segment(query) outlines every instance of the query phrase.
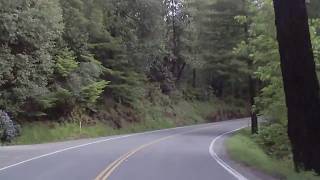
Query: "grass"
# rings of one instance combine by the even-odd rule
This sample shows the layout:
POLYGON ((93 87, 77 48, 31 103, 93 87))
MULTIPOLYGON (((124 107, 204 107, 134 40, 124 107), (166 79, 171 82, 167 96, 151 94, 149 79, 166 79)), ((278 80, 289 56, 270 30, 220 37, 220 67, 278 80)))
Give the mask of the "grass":
POLYGON ((148 108, 144 108, 145 119, 137 123, 129 123, 123 124, 123 128, 119 129, 115 129, 105 124, 101 123, 90 126, 85 126, 80 130, 79 124, 72 123, 60 124, 51 122, 49 123, 39 122, 27 123, 22 126, 22 135, 12 143, 17 145, 28 144, 38 144, 50 142, 54 142, 79 139, 84 138, 91 138, 115 135, 133 133, 142 132, 144 131, 171 128, 184 125, 188 125, 206 122, 203 117, 213 111, 214 107, 213 103, 205 102, 189 103, 184 101, 169 109, 167 107, 159 106, 149 106, 148 108))
POLYGON ((315 176, 314 173, 309 172, 295 173, 292 162, 288 160, 287 161, 283 160, 277 160, 270 157, 264 152, 262 148, 251 139, 250 133, 251 132, 247 129, 240 132, 234 136, 230 138, 227 142, 227 148, 229 153, 232 158, 251 167, 253 167, 267 173, 284 180, 320 180, 320 176, 315 176))
POLYGON ((78 124, 68 123, 69 124, 47 123, 33 122, 35 123, 30 123, 23 126, 22 132, 22 136, 18 137, 14 143, 15 144, 36 144, 48 142, 52 142, 66 140, 77 139, 91 137, 97 137, 106 135, 110 133, 112 134, 113 130, 102 124, 98 124, 94 126, 83 127, 80 132, 80 128, 78 124))
POLYGON ((140 132, 150 130, 169 128, 174 127, 168 122, 161 122, 162 126, 157 126, 156 122, 152 122, 148 123, 147 122, 141 123, 137 123, 128 125, 124 128, 120 129, 115 129, 102 123, 95 125, 82 127, 80 131, 79 125, 71 123, 64 124, 60 124, 54 123, 54 127, 46 124, 37 122, 38 123, 31 123, 24 126, 23 125, 22 136, 19 137, 12 143, 16 145, 29 144, 38 144, 50 142, 55 142, 69 140, 73 140, 87 138, 91 138, 123 134, 140 132))
POLYGON ((209 122, 206 119, 209 115, 215 112, 225 106, 228 107, 221 102, 216 101, 206 102, 202 102, 196 101, 192 102, 184 101, 180 101, 179 103, 169 106, 144 104, 141 110, 144 115, 144 119, 137 123, 123 122, 121 129, 115 129, 103 123, 99 123, 92 126, 83 126, 80 132, 79 124, 69 123, 65 124, 61 124, 50 122, 51 123, 38 122, 28 123, 22 126, 22 136, 18 137, 13 144, 39 144, 44 143, 78 139, 85 138, 91 138, 123 134, 142 132, 144 131, 171 128, 180 126, 190 125, 209 122))

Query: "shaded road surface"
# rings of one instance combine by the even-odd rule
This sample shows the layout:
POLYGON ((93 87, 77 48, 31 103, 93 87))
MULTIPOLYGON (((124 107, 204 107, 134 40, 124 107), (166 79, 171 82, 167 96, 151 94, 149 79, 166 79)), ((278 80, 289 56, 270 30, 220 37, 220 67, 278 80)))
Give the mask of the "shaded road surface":
POLYGON ((0 180, 101 180, 105 179, 112 180, 237 180, 235 179, 244 180, 248 179, 253 180, 266 180, 270 178, 231 161, 226 155, 223 143, 226 137, 237 129, 245 127, 248 123, 248 119, 242 119, 230 121, 185 127, 151 132, 120 136, 55 143, 38 145, 24 146, 0 147, 0 180))

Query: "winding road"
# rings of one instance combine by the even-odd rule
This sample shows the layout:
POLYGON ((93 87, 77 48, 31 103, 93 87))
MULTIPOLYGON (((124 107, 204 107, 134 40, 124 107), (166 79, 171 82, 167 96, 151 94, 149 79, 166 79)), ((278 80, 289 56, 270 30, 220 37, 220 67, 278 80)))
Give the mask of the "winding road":
POLYGON ((225 152, 224 142, 227 137, 234 132, 248 126, 248 119, 240 119, 236 120, 191 126, 134 134, 101 138, 72 141, 37 145, 0 147, 0 180, 114 180, 238 180, 268 180, 272 178, 236 163, 230 160, 225 152))

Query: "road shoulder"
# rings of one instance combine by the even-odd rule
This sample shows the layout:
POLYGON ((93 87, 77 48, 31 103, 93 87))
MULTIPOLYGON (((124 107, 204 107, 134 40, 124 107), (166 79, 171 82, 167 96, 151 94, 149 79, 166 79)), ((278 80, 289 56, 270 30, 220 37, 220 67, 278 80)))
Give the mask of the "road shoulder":
POLYGON ((229 135, 224 136, 217 141, 214 150, 223 161, 224 161, 231 167, 240 173, 245 177, 250 180, 252 179, 257 180, 276 180, 278 179, 259 170, 248 166, 242 163, 238 162, 231 158, 230 154, 229 154, 227 149, 226 142, 232 135, 233 134, 229 134, 229 135))

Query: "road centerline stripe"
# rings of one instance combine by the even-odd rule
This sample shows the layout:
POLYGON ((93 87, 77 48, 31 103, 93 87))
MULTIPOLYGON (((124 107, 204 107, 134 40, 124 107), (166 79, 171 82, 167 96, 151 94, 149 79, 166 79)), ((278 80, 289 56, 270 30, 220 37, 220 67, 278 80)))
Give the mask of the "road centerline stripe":
MULTIPOLYGON (((0 175, 3 171, 20 166, 25 165, 34 161, 45 158, 51 157, 58 154, 64 153, 64 152, 82 148, 93 145, 107 142, 116 140, 125 139, 141 135, 152 134, 160 132, 164 132, 176 130, 180 129, 185 130, 189 129, 190 128, 194 129, 196 128, 200 129, 209 128, 216 125, 222 125, 241 120, 242 119, 237 119, 239 120, 233 120, 221 122, 217 122, 205 124, 192 125, 188 126, 184 126, 173 128, 167 129, 163 129, 132 134, 124 135, 113 137, 106 137, 102 139, 91 142, 86 143, 84 144, 80 144, 73 146, 71 146, 51 152, 37 156, 32 157, 28 159, 9 165, 2 167, 0 167, 0 175)), ((184 134, 186 133, 182 133, 180 134, 184 134)))
POLYGON ((186 134, 202 130, 211 128, 216 126, 218 125, 212 125, 207 127, 206 127, 184 132, 183 133, 179 133, 168 136, 158 139, 155 140, 146 144, 144 144, 130 151, 124 155, 123 155, 112 163, 94 179, 97 180, 108 180, 108 179, 113 173, 116 169, 120 167, 123 163, 124 162, 134 155, 143 150, 151 146, 161 142, 172 138, 177 136, 186 134))
POLYGON ((184 129, 194 127, 208 125, 212 125, 217 123, 210 123, 208 124, 202 124, 190 126, 186 126, 173 128, 167 129, 162 129, 153 131, 149 131, 140 133, 125 135, 99 140, 93 142, 77 145, 62 149, 52 152, 37 156, 18 162, 7 166, 3 167, 0 168, 0 173, 5 170, 19 166, 37 160, 47 157, 48 157, 61 153, 71 150, 73 150, 96 144, 98 144, 110 141, 132 137, 140 135, 157 133, 158 132, 164 132, 172 130, 184 129))
MULTIPOLYGON (((108 167, 99 174, 95 179, 102 179, 105 175, 106 174, 107 174, 109 170, 113 168, 122 158, 123 156, 120 158, 119 158, 111 163, 108 167)), ((125 156, 127 156, 130 152, 130 151, 124 155, 125 156)))
POLYGON ((160 142, 171 138, 175 136, 176 135, 171 135, 173 136, 168 136, 151 142, 138 147, 138 148, 135 149, 130 151, 124 155, 122 156, 114 162, 113 161, 112 165, 107 167, 108 168, 104 170, 103 173, 98 176, 95 180, 107 180, 116 169, 121 166, 123 162, 124 162, 137 153, 151 146, 160 142))

